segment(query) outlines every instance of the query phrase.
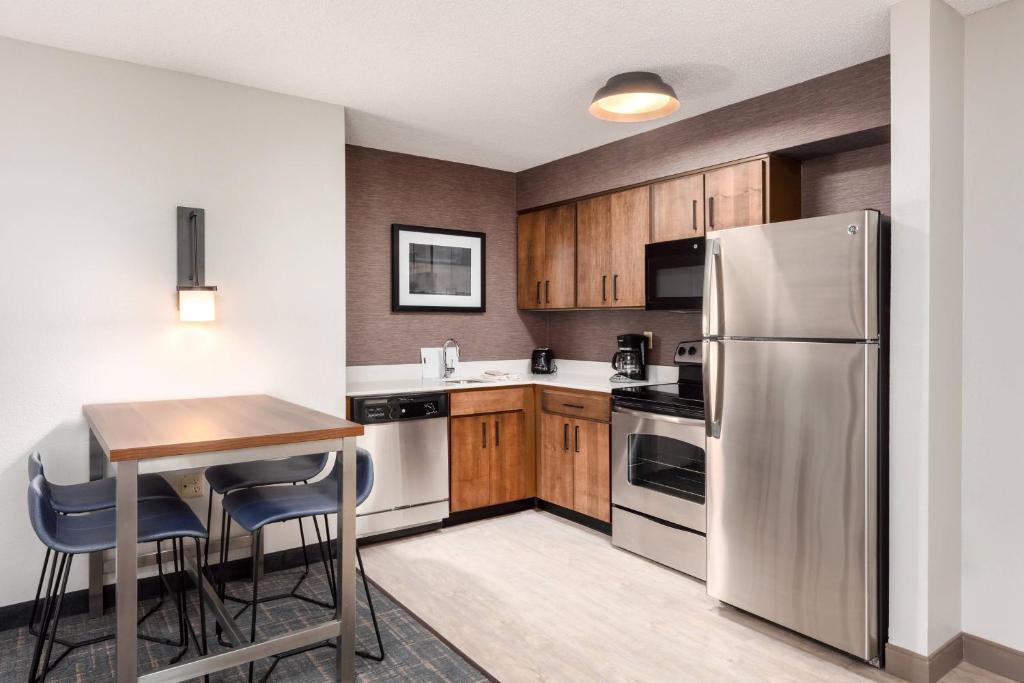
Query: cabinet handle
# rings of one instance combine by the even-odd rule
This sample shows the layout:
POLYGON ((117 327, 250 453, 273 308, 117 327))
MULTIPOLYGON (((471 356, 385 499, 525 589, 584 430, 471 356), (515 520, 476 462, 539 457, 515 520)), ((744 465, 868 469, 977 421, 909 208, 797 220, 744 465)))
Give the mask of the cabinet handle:
POLYGON ((498 420, 495 420, 495 447, 500 447, 500 424, 498 420))
POLYGON ((606 274, 601 276, 601 281, 602 301, 607 301, 606 292, 606 282, 607 278, 606 274))
POLYGON ((550 303, 549 292, 549 287, 550 281, 546 279, 544 288, 545 296, 545 303, 550 303))
POLYGON ((537 304, 541 304, 541 282, 537 280, 536 287, 536 302, 537 304))
POLYGON ((485 421, 481 422, 482 434, 482 448, 487 448, 487 425, 485 421))
POLYGON ((574 431, 574 448, 575 452, 579 453, 579 426, 575 424, 574 431))
POLYGON ((613 300, 618 301, 617 287, 617 283, 618 275, 614 273, 613 278, 613 300))
POLYGON ((697 227, 696 223, 697 219, 697 200, 692 200, 692 228, 695 233, 697 231, 697 227))
POLYGON ((580 404, 566 403, 562 402, 563 407, 569 408, 580 409, 580 410, 584 409, 584 405, 580 404))
POLYGON ((568 450, 568 423, 563 423, 563 450, 568 450))
POLYGON ((708 226, 713 229, 714 227, 714 202, 713 204, 714 196, 708 198, 708 226))

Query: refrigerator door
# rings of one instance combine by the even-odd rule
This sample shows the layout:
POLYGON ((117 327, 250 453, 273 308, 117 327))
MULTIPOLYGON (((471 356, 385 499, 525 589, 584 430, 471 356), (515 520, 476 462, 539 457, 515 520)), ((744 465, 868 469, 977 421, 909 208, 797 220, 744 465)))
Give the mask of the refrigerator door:
POLYGON ((861 211, 845 214, 725 230, 709 233, 705 267, 704 335, 712 337, 866 340, 878 338, 877 296, 880 214, 875 211, 861 211))
POLYGON ((869 661, 878 655, 877 598, 877 344, 726 340, 705 342, 708 419, 707 457, 708 594, 719 599, 869 661))

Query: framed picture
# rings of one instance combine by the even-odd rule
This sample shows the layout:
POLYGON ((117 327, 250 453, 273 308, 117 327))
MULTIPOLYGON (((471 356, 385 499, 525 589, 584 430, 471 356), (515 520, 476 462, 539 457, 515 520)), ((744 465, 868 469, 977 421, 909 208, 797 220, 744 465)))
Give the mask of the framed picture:
POLYGON ((396 224, 392 224, 392 310, 398 312, 424 311, 429 312, 485 312, 485 233, 396 224))

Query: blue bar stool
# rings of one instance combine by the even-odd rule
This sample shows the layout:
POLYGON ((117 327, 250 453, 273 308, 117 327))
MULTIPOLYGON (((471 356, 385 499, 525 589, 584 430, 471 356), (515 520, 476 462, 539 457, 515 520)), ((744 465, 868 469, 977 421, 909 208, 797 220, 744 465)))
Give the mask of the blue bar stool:
MULTIPOLYGON (((229 494, 223 501, 224 511, 229 520, 228 538, 222 539, 222 547, 230 542, 230 519, 255 536, 257 547, 263 542, 263 530, 268 524, 324 515, 327 552, 321 557, 331 557, 329 529, 326 524, 326 515, 338 513, 338 478, 340 466, 336 463, 330 474, 319 482, 294 487, 284 486, 255 487, 229 494)), ((372 457, 360 447, 357 451, 356 487, 356 506, 365 501, 372 491, 374 476, 372 457)), ((357 651, 359 656, 381 662, 385 656, 379 628, 359 550, 357 545, 356 556, 376 636, 379 654, 357 651)), ((254 554, 253 588, 252 597, 248 604, 253 610, 250 638, 251 642, 256 640, 257 606, 262 601, 258 596, 258 574, 255 570, 256 558, 254 554)), ((315 648, 335 645, 329 641, 274 656, 274 662, 261 680, 266 681, 282 658, 295 655, 315 648)), ((337 601, 337 583, 332 562, 328 562, 327 581, 335 604, 324 606, 333 608, 337 601)), ((253 679, 254 663, 249 664, 249 681, 253 679)), ((220 589, 223 595, 224 587, 222 583, 220 589)))
MULTIPOLYGON (((33 478, 28 489, 29 516, 35 533, 53 555, 29 677, 30 683, 44 679, 72 649, 111 638, 113 634, 78 643, 69 644, 57 638, 61 608, 74 555, 110 550, 116 546, 116 511, 112 508, 75 515, 61 515, 54 507, 52 490, 41 473, 33 478), (55 641, 67 648, 51 665, 50 659, 55 641)), ((179 635, 185 647, 174 660, 178 660, 187 648, 186 626, 201 653, 206 655, 205 609, 201 596, 199 600, 201 629, 201 640, 197 638, 190 621, 183 616, 185 603, 185 583, 180 574, 184 567, 184 538, 194 537, 197 558, 201 550, 200 539, 206 538, 207 534, 200 521, 187 505, 178 498, 159 498, 139 502, 138 542, 172 541, 174 547, 174 566, 181 579, 178 595, 179 635)), ((141 636, 157 642, 175 645, 173 641, 141 636)))
MULTIPOLYGON (((51 500, 54 510, 60 514, 79 514, 114 508, 116 500, 115 479, 106 478, 72 485, 56 485, 47 481, 51 494, 51 500)), ((172 486, 158 474, 145 474, 138 477, 138 501, 151 500, 164 498, 175 499, 179 498, 172 486)), ((38 616, 42 587, 50 562, 52 550, 47 546, 44 562, 33 603, 29 625, 30 635, 39 636, 35 623, 38 616)), ((159 601, 139 620, 140 624, 162 607, 165 598, 166 580, 163 575, 162 552, 161 544, 157 542, 157 559, 159 579, 159 601)), ((36 476, 46 477, 41 454, 37 451, 30 455, 28 461, 28 478, 30 483, 36 476)), ((102 641, 112 636, 106 636, 85 641, 71 642, 58 638, 56 642, 69 649, 59 657, 63 657, 72 649, 102 641)), ((156 638, 148 638, 156 642, 180 647, 184 646, 184 638, 179 635, 179 642, 156 638)))
MULTIPOLYGON (((222 496, 237 491, 254 487, 287 484, 296 485, 307 481, 322 472, 327 463, 328 453, 322 453, 279 459, 212 466, 205 469, 205 476, 210 488, 206 525, 207 529, 211 529, 213 497, 214 491, 222 496)), ((295 597, 299 587, 308 575, 309 564, 304 535, 302 520, 298 520, 305 570, 288 595, 295 597)), ((222 514, 221 527, 221 540, 226 536, 227 516, 222 514)), ((227 557, 226 551, 221 553, 219 569, 223 569, 227 557)), ((205 554, 205 564, 209 566, 209 540, 207 539, 205 554)), ((314 517, 314 526, 319 541, 320 535, 318 523, 314 517)), ((220 633, 218 624, 218 638, 220 633)))

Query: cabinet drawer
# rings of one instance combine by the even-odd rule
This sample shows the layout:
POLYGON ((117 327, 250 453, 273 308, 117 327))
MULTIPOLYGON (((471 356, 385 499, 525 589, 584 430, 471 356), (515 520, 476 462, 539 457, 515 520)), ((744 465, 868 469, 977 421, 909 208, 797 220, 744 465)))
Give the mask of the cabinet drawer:
POLYGON ((525 410, 525 387, 514 387, 516 388, 458 391, 451 392, 449 398, 450 415, 455 416, 521 410, 525 410))
POLYGON ((584 393, 553 389, 541 389, 541 404, 543 411, 580 418, 606 422, 610 421, 610 396, 605 394, 591 393, 584 393))

